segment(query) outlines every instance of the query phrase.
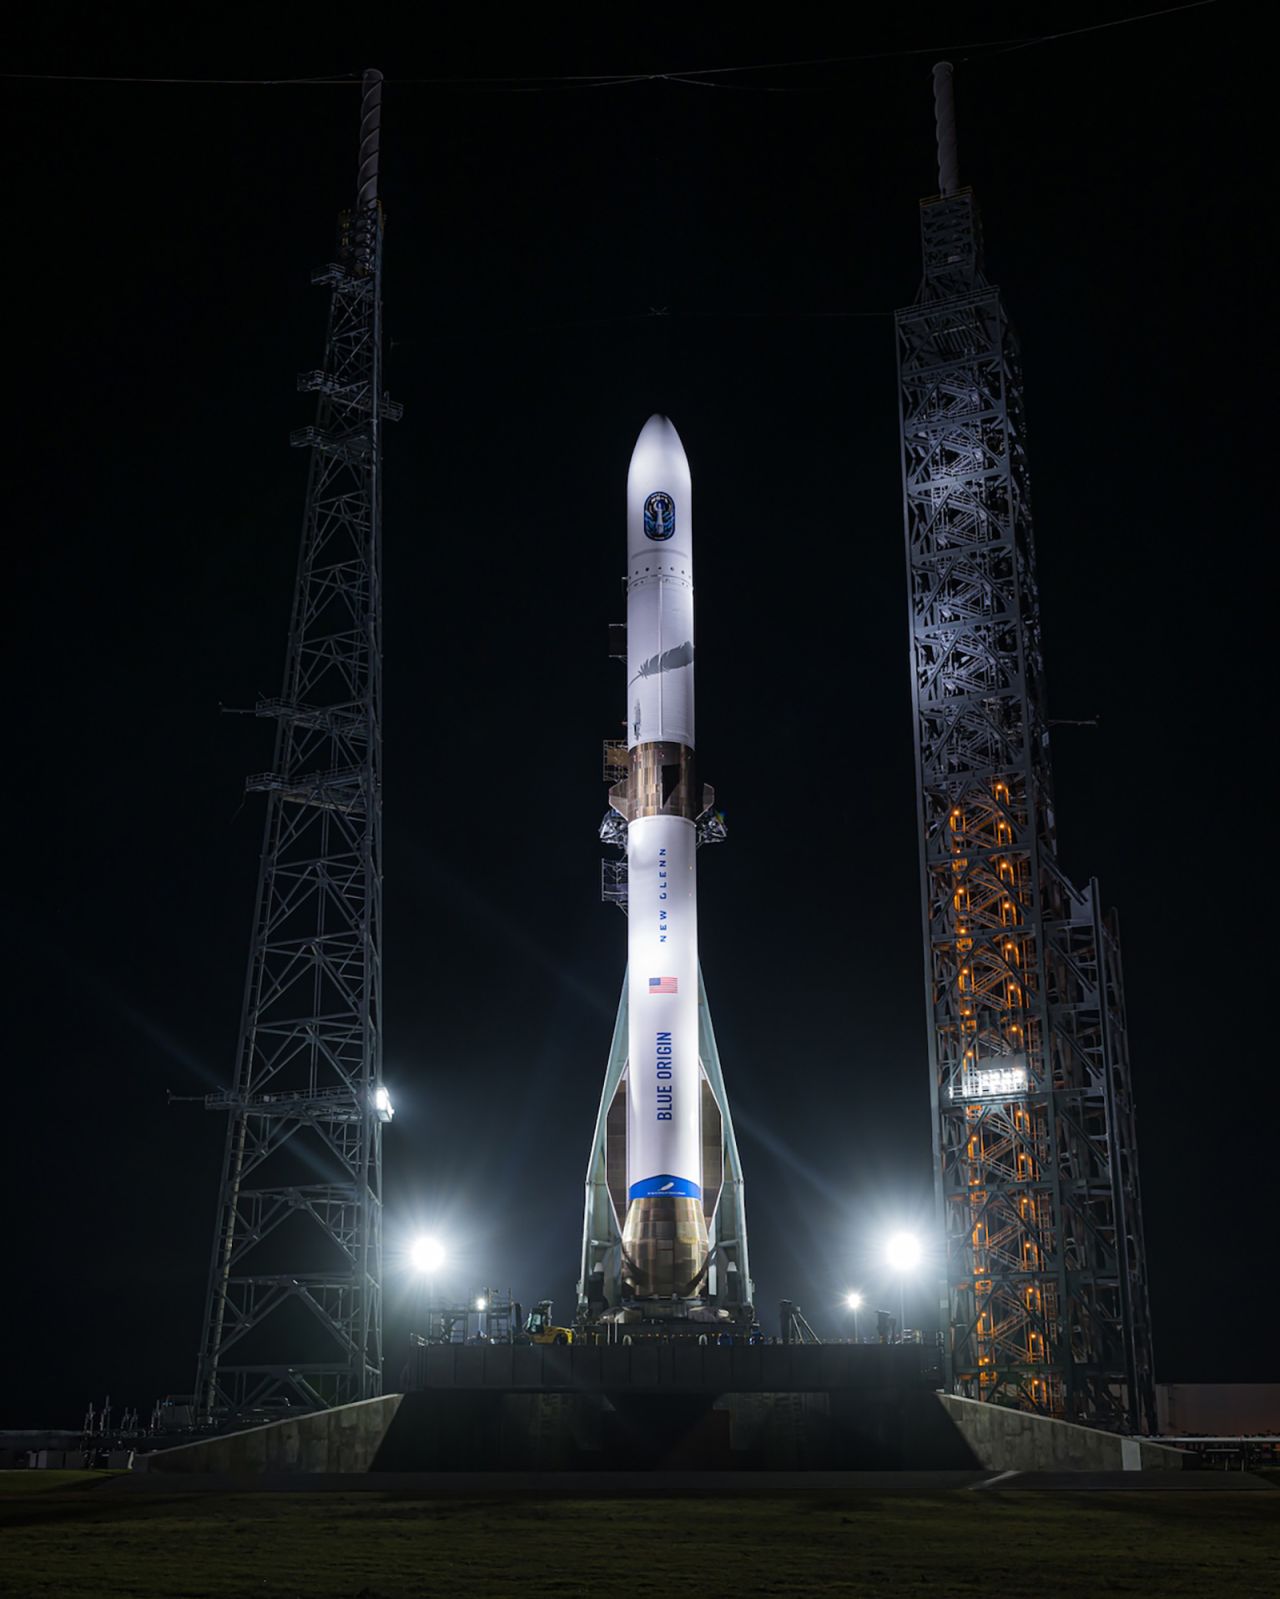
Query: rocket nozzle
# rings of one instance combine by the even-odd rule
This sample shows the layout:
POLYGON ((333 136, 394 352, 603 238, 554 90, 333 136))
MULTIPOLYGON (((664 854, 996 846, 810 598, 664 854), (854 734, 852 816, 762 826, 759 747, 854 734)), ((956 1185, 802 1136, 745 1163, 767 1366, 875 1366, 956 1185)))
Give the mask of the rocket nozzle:
POLYGON ((709 1245, 706 1219, 701 1198, 660 1194, 635 1198, 630 1202, 622 1235, 622 1278, 627 1299, 688 1299, 697 1296, 705 1279, 709 1260, 709 1245))

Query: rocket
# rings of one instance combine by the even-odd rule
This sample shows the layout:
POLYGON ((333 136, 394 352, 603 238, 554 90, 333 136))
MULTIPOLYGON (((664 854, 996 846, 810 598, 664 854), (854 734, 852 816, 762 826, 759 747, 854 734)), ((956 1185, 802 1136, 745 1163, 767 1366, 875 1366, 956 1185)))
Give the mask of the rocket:
POLYGON ((709 1250, 703 1191, 696 861, 699 817, 710 810, 712 793, 695 782, 693 556, 690 470, 679 435, 667 417, 654 414, 642 429, 631 457, 627 486, 627 775, 610 790, 610 805, 626 822, 628 921, 628 1026, 626 1208, 622 1232, 622 1286, 628 1299, 692 1299, 705 1292, 709 1250))
POLYGON ((754 1315, 742 1168, 698 951, 696 851, 726 838, 712 790, 695 779, 693 557, 690 470, 679 436, 667 417, 652 416, 634 446, 627 479, 625 739, 607 740, 604 753, 610 807, 600 828, 601 840, 627 857, 602 863, 601 898, 627 910, 628 957, 587 1167, 578 1306, 582 1320, 659 1326, 679 1334, 680 1324, 749 1323, 754 1315))

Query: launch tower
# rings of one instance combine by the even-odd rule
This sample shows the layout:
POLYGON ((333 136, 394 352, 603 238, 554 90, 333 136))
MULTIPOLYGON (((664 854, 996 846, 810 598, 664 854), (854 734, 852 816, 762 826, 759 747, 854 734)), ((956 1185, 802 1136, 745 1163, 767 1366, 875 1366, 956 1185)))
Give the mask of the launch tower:
POLYGON ((317 393, 316 421, 291 437, 312 456, 283 688, 280 697, 259 701, 255 713, 276 723, 274 766, 245 785, 267 795, 264 839, 235 1073, 231 1088, 204 1101, 228 1120, 197 1382, 197 1406, 203 1415, 234 1415, 280 1405, 316 1407, 377 1396, 382 1380, 381 1132, 393 1113, 381 1075, 381 423, 400 414, 383 393, 381 341, 382 211, 377 194, 382 74, 365 73, 356 205, 340 219, 337 258, 312 276, 332 293, 324 366, 299 377, 299 389, 317 393))
POLYGON ((948 1385, 954 1393, 1116 1430, 1148 1432, 1154 1420, 1151 1340, 1120 952, 1115 915, 1103 911, 1096 881, 1077 889, 1057 862, 1019 353, 999 292, 985 277, 976 196, 958 180, 951 66, 934 68, 940 193, 920 203, 924 277, 916 302, 896 315, 936 1194, 945 1251, 941 1303, 948 1385))

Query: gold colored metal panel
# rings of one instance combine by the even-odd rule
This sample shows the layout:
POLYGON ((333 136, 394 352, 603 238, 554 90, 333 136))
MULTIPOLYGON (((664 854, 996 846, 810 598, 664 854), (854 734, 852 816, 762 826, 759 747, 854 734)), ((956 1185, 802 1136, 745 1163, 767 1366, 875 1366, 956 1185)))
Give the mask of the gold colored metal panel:
POLYGON ((708 1263, 708 1233, 701 1200, 683 1196, 653 1195, 631 1201, 622 1235, 623 1289, 628 1298, 688 1299, 695 1296, 702 1286, 708 1263))
POLYGON ((630 771, 626 778, 612 786, 609 792, 610 805, 629 822, 640 817, 660 815, 673 815, 695 820, 701 809, 702 792, 695 783, 692 751, 684 745, 660 742, 637 745, 630 753, 630 771))

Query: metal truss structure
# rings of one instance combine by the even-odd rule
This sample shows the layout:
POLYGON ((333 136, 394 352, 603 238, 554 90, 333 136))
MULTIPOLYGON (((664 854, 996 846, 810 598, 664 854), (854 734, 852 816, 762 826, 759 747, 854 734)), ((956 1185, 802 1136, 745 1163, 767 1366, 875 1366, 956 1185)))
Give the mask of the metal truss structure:
POLYGON ((917 301, 896 315, 936 1190, 944 1247, 942 1302, 948 1387, 956 1393, 1116 1430, 1147 1432, 1155 1424, 1151 1341, 1120 952, 1115 921, 1102 913, 1097 884, 1077 890, 1058 866, 1018 347, 998 292, 984 277, 980 221, 973 192, 957 186, 949 67, 936 70, 941 194, 920 203, 924 277, 917 301))
POLYGON ((295 1406, 314 1408, 378 1395, 382 1380, 381 1132, 393 1112, 381 1079, 381 434, 383 421, 400 413, 384 396, 381 348, 382 215, 377 193, 381 74, 365 74, 357 205, 341 218, 337 259, 312 276, 332 292, 324 367, 299 377, 299 389, 318 394, 315 424, 295 432, 290 442, 311 451, 308 491, 282 695, 255 707, 277 727, 273 768, 248 780, 246 789, 267 795, 264 840, 235 1075, 231 1088, 204 1101, 229 1117, 197 1380, 197 1409, 206 1418, 295 1406))

